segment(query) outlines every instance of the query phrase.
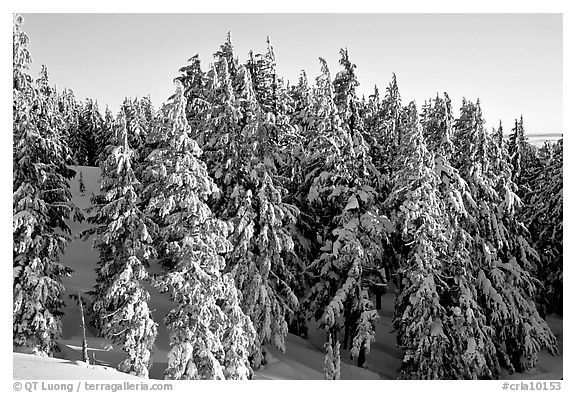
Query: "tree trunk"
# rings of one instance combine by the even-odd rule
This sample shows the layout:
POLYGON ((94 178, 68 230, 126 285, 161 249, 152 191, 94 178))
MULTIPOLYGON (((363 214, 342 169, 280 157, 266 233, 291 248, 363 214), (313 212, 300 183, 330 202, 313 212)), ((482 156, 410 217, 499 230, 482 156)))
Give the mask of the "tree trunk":
POLYGON ((343 348, 343 349, 347 349, 348 347, 348 343, 350 335, 350 329, 348 325, 345 325, 344 333, 343 348))
POLYGON ((90 361, 88 355, 87 341, 86 339, 85 322, 83 304, 81 295, 78 292, 78 299, 80 307, 81 315, 82 337, 82 361, 90 365, 90 361))
POLYGON ((365 348, 363 344, 362 345, 360 349, 357 361, 357 366, 359 367, 363 367, 365 362, 366 358, 365 348))
POLYGON ((347 299, 344 304, 344 330, 343 349, 348 349, 348 345, 351 338, 351 329, 350 325, 351 309, 350 300, 347 299))

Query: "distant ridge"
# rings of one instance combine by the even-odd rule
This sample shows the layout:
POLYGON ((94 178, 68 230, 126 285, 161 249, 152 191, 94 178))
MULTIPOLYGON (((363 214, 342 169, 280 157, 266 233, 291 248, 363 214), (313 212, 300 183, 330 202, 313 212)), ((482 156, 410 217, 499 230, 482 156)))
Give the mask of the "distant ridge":
MULTIPOLYGON (((529 133, 525 134, 528 139, 529 143, 537 147, 541 147, 547 141, 555 141, 563 137, 563 133, 548 133, 539 132, 535 133, 529 133)), ((507 133, 509 134, 505 134, 505 137, 507 137, 511 134, 507 133)))
MULTIPOLYGON (((564 133, 558 132, 551 133, 541 132, 536 132, 534 133, 526 133, 525 136, 529 138, 535 138, 542 139, 540 138, 547 139, 558 139, 562 138, 563 134, 564 133)), ((504 132, 504 136, 508 136, 512 134, 509 132, 504 132)))
POLYGON ((546 141, 555 141, 560 139, 564 136, 563 135, 562 133, 533 133, 525 135, 528 137, 528 142, 537 147, 541 147, 546 141))
POLYGON ((560 139, 563 135, 563 133, 529 133, 525 135, 530 138, 541 138, 556 139, 560 139))

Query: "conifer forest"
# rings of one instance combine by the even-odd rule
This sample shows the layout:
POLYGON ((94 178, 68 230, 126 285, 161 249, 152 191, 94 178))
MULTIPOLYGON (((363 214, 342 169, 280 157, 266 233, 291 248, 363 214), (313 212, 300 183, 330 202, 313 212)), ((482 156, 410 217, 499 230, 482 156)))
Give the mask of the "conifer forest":
POLYGON ((273 44, 263 36, 263 53, 235 53, 230 33, 222 32, 222 43, 210 63, 189 52, 190 59, 165 79, 174 81, 173 93, 161 107, 154 107, 149 97, 126 99, 117 113, 99 106, 95 99, 78 100, 71 89, 52 86, 46 65, 37 76, 30 73, 32 58, 21 16, 13 16, 13 352, 61 358, 64 320, 74 317, 65 306, 74 295, 74 307, 81 306, 89 339, 103 339, 123 355, 113 367, 121 372, 148 379, 156 357, 163 359, 160 379, 251 379, 272 363, 271 353, 290 353, 292 343, 318 338, 322 362, 316 371, 326 379, 341 379, 344 368, 369 368, 379 362, 370 356, 382 334, 392 334, 399 361, 393 372, 398 379, 497 379, 533 370, 543 353, 557 356, 561 348, 549 324, 550 316, 561 317, 563 306, 563 139, 536 147, 527 138, 521 113, 510 130, 486 125, 479 100, 453 99, 446 93, 433 92, 426 102, 408 102, 401 96, 402 75, 390 72, 389 85, 376 87, 368 97, 360 96, 353 54, 342 48, 338 69, 330 69, 325 59, 290 83, 278 74, 273 44), (98 254, 90 270, 94 278, 85 291, 66 284, 77 268, 61 261, 72 241, 98 254), (98 171, 97 192, 91 192, 90 167, 98 171), (166 334, 167 353, 157 354, 161 334, 166 334), (163 298, 164 311, 151 304, 151 297, 163 298), (91 206, 77 206, 74 198, 86 198, 91 206), (377 329, 383 318, 390 321, 391 328, 377 329), (392 299, 390 313, 383 312, 385 299, 392 299))

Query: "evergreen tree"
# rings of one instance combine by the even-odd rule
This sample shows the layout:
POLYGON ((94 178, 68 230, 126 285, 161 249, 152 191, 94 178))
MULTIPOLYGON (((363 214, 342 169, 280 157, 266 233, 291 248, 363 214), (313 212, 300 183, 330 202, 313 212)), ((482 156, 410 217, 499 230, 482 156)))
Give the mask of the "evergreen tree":
POLYGON ((374 325, 377 315, 370 300, 366 280, 367 273, 372 269, 376 269, 381 259, 382 242, 385 237, 384 228, 389 221, 380 215, 374 204, 376 192, 371 186, 370 159, 367 153, 367 148, 360 134, 351 135, 340 119, 334 100, 334 90, 326 62, 321 58, 322 74, 318 77, 315 92, 313 112, 318 114, 314 125, 318 131, 305 152, 304 170, 307 174, 301 193, 307 200, 305 211, 311 221, 309 225, 316 230, 315 261, 307 268, 319 278, 314 281, 305 304, 309 307, 327 333, 326 378, 338 377, 339 369, 335 365, 339 363, 339 333, 343 328, 345 335, 345 344, 351 341, 351 355, 359 359, 360 366, 374 339, 374 325))
MULTIPOLYGON (((303 165, 305 158, 305 148, 314 137, 314 117, 312 113, 312 102, 313 98, 312 89, 309 85, 305 71, 301 71, 298 80, 298 84, 287 88, 290 103, 288 115, 288 121, 292 127, 291 137, 283 156, 288 158, 287 163, 284 167, 290 170, 284 172, 288 180, 286 184, 287 194, 285 200, 300 210, 305 209, 305 200, 299 197, 300 190, 306 176, 303 165)), ((306 267, 314 257, 312 253, 312 245, 315 234, 309 219, 298 219, 295 224, 291 226, 290 231, 294 240, 294 257, 290 264, 297 280, 294 284, 294 292, 301 301, 305 298, 308 288, 306 267)), ((305 338, 308 333, 306 318, 307 310, 300 306, 296 311, 289 327, 291 332, 305 338)))
POLYGON ((509 137, 507 146, 508 148, 508 154, 510 158, 512 166, 512 178, 517 184, 522 174, 522 168, 523 154, 526 148, 527 143, 527 139, 525 135, 523 124, 523 119, 521 115, 520 121, 515 120, 515 125, 509 137))
POLYGON ((207 111, 209 105, 208 98, 209 94, 208 87, 210 81, 208 77, 201 67, 201 63, 198 53, 188 60, 188 64, 178 71, 182 74, 176 78, 184 86, 184 95, 187 100, 186 116, 190 125, 193 137, 197 138, 199 133, 202 128, 205 121, 204 117, 207 111))
POLYGON ((434 152, 436 156, 440 155, 447 161, 451 161, 454 153, 454 145, 453 141, 454 135, 454 128, 453 130, 454 119, 451 101, 447 93, 444 93, 443 99, 437 95, 434 101, 430 100, 429 104, 425 104, 422 109, 421 122, 423 129, 423 135, 430 151, 434 152))
POLYGON ((206 76, 206 105, 202 105, 202 110, 197 114, 195 122, 197 128, 191 129, 191 135, 197 142, 203 151, 204 155, 211 177, 217 181, 224 194, 230 193, 237 174, 247 158, 241 155, 240 137, 241 129, 245 122, 236 101, 231 79, 227 71, 227 64, 226 60, 220 60, 217 65, 213 65, 206 76))
POLYGON ((377 188, 381 204, 389 193, 393 185, 391 184, 393 174, 400 169, 395 167, 397 162, 396 158, 400 149, 402 114, 403 113, 401 99, 395 73, 392 80, 387 88, 384 97, 380 100, 380 95, 376 87, 375 92, 371 95, 363 119, 365 125, 364 130, 364 137, 369 143, 373 164, 379 175, 378 178, 377 188))
POLYGON ((344 69, 337 74, 334 80, 334 101, 338 109, 340 117, 347 128, 353 136, 357 131, 363 133, 363 128, 362 119, 360 115, 360 101, 357 96, 356 89, 359 85, 355 72, 356 66, 350 61, 347 49, 341 49, 340 52, 341 57, 339 63, 344 69))
POLYGON ((98 110, 97 102, 90 99, 87 99, 79 118, 79 136, 80 142, 77 153, 78 165, 89 166, 96 166, 98 154, 101 150, 99 147, 97 142, 98 136, 102 131, 102 118, 98 110))
MULTIPOLYGON (((294 130, 289 122, 285 90, 278 88, 275 106, 276 113, 266 112, 253 101, 252 106, 256 109, 244 128, 246 154, 252 157, 251 167, 256 169, 256 177, 251 173, 252 188, 257 196, 255 207, 258 211, 255 239, 255 251, 261 257, 258 269, 270 295, 270 301, 261 303, 266 310, 269 306, 273 311, 269 317, 273 322, 271 337, 267 338, 268 334, 262 334, 266 329, 259 330, 262 345, 271 340, 277 348, 285 350, 285 339, 287 332, 286 318, 297 310, 299 306, 294 290, 296 283, 295 273, 299 271, 296 264, 301 262, 294 252, 295 225, 300 212, 294 205, 286 202, 287 190, 295 176, 295 172, 283 171, 284 168, 294 168, 292 151, 296 145, 294 130), (269 136, 276 135, 276 139, 269 136)), ((248 89, 240 92, 242 99, 253 96, 248 89)))
POLYGON ((499 367, 494 340, 493 329, 488 325, 484 312, 478 302, 476 287, 476 280, 473 274, 477 269, 469 251, 474 248, 474 239, 465 229, 472 218, 468 211, 474 202, 468 185, 451 163, 454 152, 453 140, 454 136, 454 121, 450 99, 445 92, 443 99, 437 96, 435 100, 424 106, 421 121, 427 145, 435 157, 433 166, 437 181, 437 187, 444 230, 444 239, 439 256, 442 263, 436 272, 440 293, 440 303, 446 312, 443 323, 446 335, 450 339, 453 354, 448 368, 441 370, 445 378, 457 379, 498 378, 499 367))
POLYGON ((79 165, 77 153, 81 151, 80 147, 81 143, 79 128, 79 121, 82 110, 82 104, 76 101, 73 92, 69 89, 64 89, 62 92, 58 93, 58 108, 63 120, 64 127, 62 133, 70 149, 71 155, 70 161, 67 163, 74 165, 79 165))
POLYGON ((22 350, 44 355, 52 355, 57 349, 57 341, 61 333, 61 318, 63 314, 62 286, 61 279, 70 274, 72 270, 60 264, 59 258, 68 244, 70 230, 65 220, 80 217, 76 208, 72 205, 68 182, 75 173, 66 167, 66 159, 69 155, 68 145, 61 135, 62 120, 58 111, 57 100, 53 91, 47 88, 47 73, 44 67, 41 79, 46 79, 36 87, 27 71, 32 61, 27 47, 29 39, 19 26, 24 22, 20 15, 15 15, 13 21, 13 345, 15 350, 22 350))
POLYGON ((394 325, 398 332, 398 344, 405 352, 399 378, 414 379, 441 379, 453 377, 450 367, 455 364, 450 337, 446 324, 449 320, 446 309, 442 303, 443 289, 441 283, 442 256, 447 243, 446 232, 438 189, 439 179, 433 169, 434 157, 425 146, 421 128, 418 123, 415 105, 412 103, 408 106, 406 123, 402 128, 402 150, 398 156, 397 167, 402 168, 394 174, 393 182, 394 186, 385 203, 390 212, 391 218, 400 232, 402 244, 400 268, 398 272, 401 278, 394 313, 394 325))
POLYGON ((238 293, 229 274, 222 273, 225 266, 223 254, 232 251, 227 237, 231 229, 229 224, 214 217, 205 201, 219 190, 209 177, 206 167, 198 158, 202 152, 195 141, 189 137, 190 128, 185 115, 186 102, 182 84, 177 83, 176 93, 162 111, 162 119, 153 128, 148 138, 156 147, 146 159, 147 168, 144 172, 146 210, 158 226, 155 242, 159 261, 165 270, 156 280, 156 286, 163 292, 168 292, 175 306, 165 318, 172 348, 168 356, 168 367, 164 374, 167 379, 201 379, 248 378, 252 375, 247 355, 255 342, 254 329, 250 320, 240 309, 238 293))
POLYGON ((393 141, 392 145, 397 147, 400 145, 402 137, 401 133, 401 129, 399 126, 401 119, 402 108, 399 90, 395 73, 393 73, 392 80, 386 89, 386 93, 382 102, 384 113, 384 118, 387 124, 387 133, 391 141, 393 141))
POLYGON ((95 227, 84 232, 84 238, 96 233, 94 245, 101 252, 97 270, 97 283, 91 294, 93 298, 93 310, 101 335, 120 345, 128 356, 117 366, 120 371, 146 378, 151 364, 151 356, 158 325, 153 321, 151 311, 148 306, 149 294, 143 287, 144 282, 148 281, 148 259, 155 255, 150 234, 153 230, 153 224, 137 206, 137 196, 140 191, 140 185, 132 169, 133 151, 129 146, 125 114, 121 111, 114 125, 116 135, 114 143, 110 146, 108 158, 101 163, 101 194, 93 198, 95 215, 88 219, 95 227))
POLYGON ((381 124, 383 119, 381 115, 382 113, 381 105, 382 105, 378 87, 375 84, 373 93, 369 96, 368 101, 364 106, 364 109, 361 117, 364 124, 364 137, 370 148, 370 155, 376 168, 382 168, 384 164, 381 162, 383 158, 381 151, 383 148, 378 141, 378 132, 381 128, 381 124))
POLYGON ((518 194, 521 199, 525 200, 527 195, 530 191, 530 184, 532 184, 536 169, 539 164, 537 157, 537 151, 535 147, 528 143, 528 139, 525 135, 523 117, 521 116, 519 121, 515 120, 515 125, 509 137, 507 146, 509 159, 512 167, 512 179, 518 187, 518 194))
POLYGON ((42 65, 39 77, 36 81, 36 86, 40 95, 44 96, 48 100, 50 101, 51 105, 55 105, 57 111, 57 94, 55 88, 50 86, 49 81, 47 67, 44 65, 42 65))
POLYGON ((83 178, 83 174, 84 173, 80 172, 79 183, 79 192, 81 196, 84 196, 86 191, 85 184, 83 178))
POLYGON ((276 63, 274 51, 268 36, 267 38, 267 50, 265 54, 252 55, 246 66, 250 76, 249 79, 240 77, 235 84, 236 88, 236 95, 241 96, 245 95, 246 88, 244 81, 251 80, 253 93, 259 108, 265 118, 267 133, 269 139, 276 149, 271 151, 270 158, 274 160, 277 165, 278 175, 284 177, 284 186, 290 187, 293 182, 297 180, 299 164, 298 156, 301 151, 302 145, 301 136, 297 128, 293 126, 290 118, 295 103, 283 81, 276 71, 276 63))
MULTIPOLYGON (((295 311, 298 302, 292 290, 294 275, 287 264, 293 254, 294 243, 288 228, 296 222, 297 209, 282 201, 286 192, 278 176, 279 159, 276 154, 281 151, 277 136, 282 129, 281 117, 263 113, 257 101, 248 72, 244 66, 238 66, 236 79, 237 95, 234 90, 225 59, 221 59, 209 73, 213 82, 211 86, 209 114, 205 115, 206 123, 199 131, 198 138, 205 152, 206 160, 222 193, 212 206, 221 218, 233 221, 234 229, 230 238, 234 250, 226 257, 227 267, 242 295, 241 302, 243 311, 251 318, 257 333, 259 344, 273 343, 278 349, 285 350, 285 339, 287 332, 286 318, 295 311)), ((251 353, 252 367, 258 367, 265 362, 263 345, 251 353)))
MULTIPOLYGON (((302 70, 299 75, 298 82, 295 86, 288 84, 287 89, 288 100, 291 104, 286 115, 289 116, 289 122, 294 128, 294 137, 292 145, 292 153, 294 161, 294 166, 301 169, 301 160, 304 148, 311 140, 314 136, 312 107, 313 93, 308 81, 306 73, 302 70)), ((300 170, 294 173, 291 184, 295 188, 299 187, 303 179, 303 172, 300 170)), ((296 189, 290 190, 290 195, 295 195, 296 189)))
POLYGON ((132 100, 125 98, 120 110, 123 112, 126 119, 129 145, 134 151, 134 158, 137 167, 143 162, 145 158, 145 145, 147 134, 154 116, 154 111, 150 99, 147 97, 140 100, 136 98, 132 100))
POLYGON ((246 65, 252 82, 256 100, 264 112, 277 113, 278 109, 279 86, 281 85, 279 78, 276 72, 276 63, 274 51, 268 36, 267 39, 267 50, 265 54, 258 54, 254 55, 251 50, 250 57, 246 65))
POLYGON ((552 145, 548 144, 541 148, 540 165, 536 168, 532 169, 535 173, 529 180, 530 191, 525 200, 527 205, 522 214, 524 220, 534 240, 535 247, 539 253, 541 261, 536 272, 543 285, 540 302, 543 303, 545 314, 554 312, 562 314, 563 310, 563 205, 563 140, 561 139, 552 145))
POLYGON ((230 30, 227 34, 226 41, 220 46, 220 50, 214 53, 214 58, 218 60, 218 61, 225 60, 226 62, 230 78, 232 81, 236 79, 238 68, 239 66, 238 59, 234 57, 233 46, 231 40, 231 35, 230 30))
POLYGON ((297 84, 289 87, 289 93, 293 103, 291 115, 292 122, 298 129, 298 133, 301 138, 301 145, 303 146, 307 144, 313 136, 314 131, 311 127, 312 117, 311 111, 312 105, 312 90, 309 85, 306 73, 301 70, 297 84))
POLYGON ((499 149, 503 149, 506 147, 505 144, 506 142, 504 138, 503 130, 502 121, 500 120, 498 129, 494 130, 493 134, 493 138, 495 142, 499 149))
POLYGON ((115 139, 116 133, 114 127, 114 117, 107 105, 105 112, 100 133, 97 135, 96 144, 98 149, 97 152, 97 162, 99 166, 104 163, 108 156, 108 146, 118 143, 115 139))
POLYGON ((538 314, 534 300, 539 283, 533 275, 539 259, 538 254, 530 244, 529 233, 519 219, 521 203, 515 192, 517 188, 512 179, 512 169, 493 155, 495 143, 485 129, 479 102, 475 104, 464 100, 460 117, 456 122, 457 167, 462 177, 470 186, 473 203, 470 212, 473 219, 469 220, 467 230, 474 238, 474 247, 469 251, 478 271, 474 272, 477 282, 478 302, 484 310, 488 323, 494 330, 495 343, 500 363, 511 372, 522 371, 534 367, 539 351, 545 349, 557 353, 556 340, 549 328, 538 314))

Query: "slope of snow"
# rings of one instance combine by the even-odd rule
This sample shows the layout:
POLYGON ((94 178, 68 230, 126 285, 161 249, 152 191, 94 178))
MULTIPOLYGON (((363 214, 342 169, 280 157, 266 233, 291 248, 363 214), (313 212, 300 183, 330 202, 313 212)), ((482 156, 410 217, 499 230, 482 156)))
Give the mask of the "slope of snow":
MULTIPOLYGON (((269 348, 268 363, 259 370, 255 371, 255 379, 288 379, 299 380, 324 379, 324 353, 309 341, 289 333, 286 342, 286 354, 274 348, 269 348)), ((380 379, 379 375, 369 370, 357 367, 353 365, 342 362, 341 367, 341 379, 348 380, 367 380, 380 379)))
MULTIPOLYGON (((376 342, 372 343, 370 352, 367 356, 365 368, 377 374, 382 379, 396 379, 397 372, 401 365, 402 353, 395 345, 396 336, 393 330, 392 321, 394 302, 394 296, 389 293, 382 297, 382 308, 379 312, 380 319, 375 323, 376 337, 376 342)), ((323 345, 327 334, 312 322, 310 326, 309 342, 318 350, 323 352, 323 345)), ((358 369, 355 362, 349 359, 349 350, 344 349, 341 345, 341 352, 342 370, 345 364, 358 369)), ((342 378, 346 379, 344 375, 342 371, 342 378)))
POLYGON ((90 365, 83 362, 56 358, 42 357, 28 354, 14 353, 13 358, 14 363, 13 368, 13 379, 18 380, 40 380, 63 379, 105 380, 115 380, 138 379, 137 377, 120 372, 111 367, 96 366, 90 365))
MULTIPOLYGON (((14 379, 63 379, 100 379, 131 378, 132 376, 112 370, 124 357, 121 348, 104 339, 98 337, 93 328, 87 326, 88 355, 96 360, 96 367, 81 362, 81 336, 80 311, 75 301, 68 298, 71 294, 84 293, 92 289, 95 282, 98 253, 91 248, 91 239, 85 241, 75 238, 69 245, 61 262, 75 271, 72 276, 64 279, 66 307, 62 325, 63 336, 60 342, 60 352, 56 355, 59 359, 41 358, 30 355, 14 354, 14 379)), ((312 324, 309 328, 309 337, 305 339, 289 334, 286 341, 286 354, 273 348, 268 348, 268 363, 255 372, 255 379, 267 380, 280 379, 323 379, 325 333, 312 324)), ((395 344, 395 336, 392 325, 394 298, 390 293, 382 297, 382 308, 379 312, 380 318, 376 325, 376 341, 367 357, 365 368, 359 368, 349 358, 349 351, 342 349, 341 379, 395 379, 401 363, 402 354, 395 344)), ((163 373, 166 368, 169 348, 168 334, 162 320, 172 307, 170 300, 165 295, 157 293, 154 288, 147 287, 151 296, 149 304, 159 328, 150 375, 151 379, 163 379, 163 373)), ((100 168, 84 167, 74 167, 78 174, 70 183, 74 203, 82 209, 90 207, 90 196, 99 192, 100 168), (81 171, 87 191, 82 197, 79 192, 79 179, 81 171)), ((509 376, 504 370, 501 377, 507 379, 559 379, 562 375, 562 355, 555 357, 543 352, 537 367, 529 372, 509 376)), ((562 344, 562 319, 550 315, 548 321, 555 334, 559 335, 560 348, 562 344)), ((76 234, 88 227, 89 223, 70 223, 72 233, 76 234)), ((153 265, 151 271, 157 271, 159 266, 153 265)))

